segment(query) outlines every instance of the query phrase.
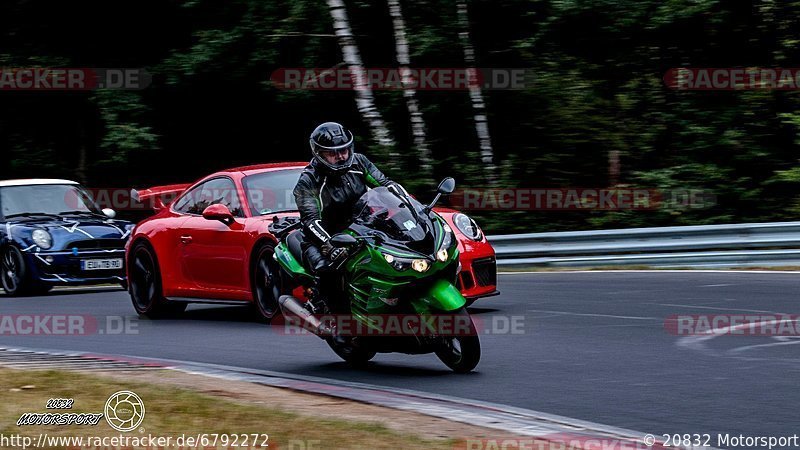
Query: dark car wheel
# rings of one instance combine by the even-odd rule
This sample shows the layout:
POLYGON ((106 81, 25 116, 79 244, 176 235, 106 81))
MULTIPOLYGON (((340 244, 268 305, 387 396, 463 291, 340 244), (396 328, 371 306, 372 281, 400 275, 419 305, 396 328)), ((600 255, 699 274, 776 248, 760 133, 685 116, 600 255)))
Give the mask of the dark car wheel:
POLYGON ((269 245, 264 245, 255 252, 254 262, 252 272, 252 277, 253 307, 257 320, 265 322, 270 321, 279 310, 278 299, 281 293, 280 286, 280 269, 273 257, 274 253, 274 248, 269 245))
POLYGON ((186 309, 186 303, 169 302, 163 297, 160 271, 155 253, 149 245, 144 242, 138 242, 131 251, 129 259, 130 269, 130 293, 133 305, 138 314, 154 319, 173 316, 182 312, 186 309))
POLYGON ((2 269, 2 286, 8 296, 17 296, 38 295, 47 293, 51 288, 51 286, 38 283, 31 279, 28 269, 25 262, 25 258, 21 251, 15 246, 9 245, 2 250, 2 259, 0 265, 2 269))

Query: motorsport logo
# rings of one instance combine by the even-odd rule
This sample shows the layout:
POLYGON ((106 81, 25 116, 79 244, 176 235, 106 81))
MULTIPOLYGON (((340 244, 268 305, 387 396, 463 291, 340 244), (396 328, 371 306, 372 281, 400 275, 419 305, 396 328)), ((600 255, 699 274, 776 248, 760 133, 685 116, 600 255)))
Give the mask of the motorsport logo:
POLYGON ((119 391, 110 396, 105 405, 105 414, 106 420, 111 427, 118 431, 127 432, 134 430, 142 423, 145 413, 144 403, 138 395, 130 391, 119 391))
MULTIPOLYGON (((110 395, 105 404, 104 413, 81 413, 69 412, 23 413, 17 421, 17 426, 45 425, 66 426, 72 425, 83 426, 97 426, 104 416, 109 426, 118 431, 125 432, 134 430, 142 423, 145 413, 144 403, 138 395, 130 391, 120 391, 110 395)), ((74 399, 51 398, 47 402, 45 408, 49 410, 58 410, 62 411, 71 410, 75 404, 74 399)))

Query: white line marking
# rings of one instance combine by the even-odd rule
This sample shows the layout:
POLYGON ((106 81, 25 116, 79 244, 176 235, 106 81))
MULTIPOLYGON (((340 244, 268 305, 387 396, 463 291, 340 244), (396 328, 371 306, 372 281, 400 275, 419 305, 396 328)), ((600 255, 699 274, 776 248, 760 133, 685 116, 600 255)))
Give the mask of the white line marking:
POLYGON ((740 329, 751 327, 754 329, 759 326, 763 328, 765 324, 776 324, 786 322, 796 322, 796 319, 776 319, 774 320, 767 320, 751 323, 744 323, 734 326, 728 326, 712 329, 705 332, 701 335, 687 336, 681 337, 676 344, 677 346, 699 351, 704 352, 711 352, 705 345, 704 342, 720 336, 724 336, 740 329))
POLYGON ((663 318, 652 317, 630 316, 625 316, 611 315, 601 314, 579 313, 568 312, 564 311, 542 310, 528 310, 528 312, 538 312, 554 314, 563 315, 585 316, 590 317, 619 318, 618 319, 646 320, 663 320, 663 318))
POLYGON ((35 254, 35 256, 43 262, 48 265, 51 265, 51 263, 47 261, 43 258, 40 255, 38 251, 35 254))
MULTIPOLYGON (((79 224, 79 222, 73 222, 75 223, 70 223, 72 224, 72 228, 68 228, 62 225, 61 227, 70 233, 74 233, 76 229, 79 224)), ((65 221, 66 222, 67 222, 66 218, 65 221)))
POLYGON ((764 347, 772 347, 776 346, 796 344, 800 344, 800 339, 798 339, 799 336, 773 336, 773 338, 779 342, 774 342, 766 344, 762 344, 740 347, 730 350, 729 353, 737 353, 746 351, 757 348, 764 347))
POLYGON ((106 223, 109 225, 115 228, 120 233, 121 237, 120 239, 124 239, 129 235, 131 230, 123 231, 122 229, 111 223, 106 223))
MULTIPOLYGON (((94 239, 94 236, 83 230, 78 227, 80 223, 81 222, 70 222, 72 225, 71 229, 64 226, 60 226, 67 231, 72 234, 76 231, 78 231, 84 234, 90 238, 94 239)), ((66 218, 64 222, 67 222, 66 218)))
POLYGON ((733 284, 711 284, 707 285, 701 285, 698 287, 720 287, 733 286, 733 284))
POLYGON ((77 232, 78 231, 84 234, 90 238, 94 239, 94 236, 93 236, 87 232, 79 228, 77 228, 77 232))
POLYGON ((681 304, 661 303, 657 303, 657 305, 664 306, 681 307, 697 309, 703 309, 725 311, 739 311, 759 313, 764 313, 780 315, 788 315, 785 313, 781 313, 772 311, 760 310, 745 309, 737 308, 723 308, 706 306, 690 305, 681 304))
POLYGON ((694 269, 680 270, 667 269, 663 270, 574 270, 552 271, 521 271, 497 272, 500 275, 535 274, 565 274, 588 273, 696 273, 719 273, 740 275, 747 274, 800 274, 800 271, 759 270, 737 270, 733 269, 727 270, 708 270, 694 269))

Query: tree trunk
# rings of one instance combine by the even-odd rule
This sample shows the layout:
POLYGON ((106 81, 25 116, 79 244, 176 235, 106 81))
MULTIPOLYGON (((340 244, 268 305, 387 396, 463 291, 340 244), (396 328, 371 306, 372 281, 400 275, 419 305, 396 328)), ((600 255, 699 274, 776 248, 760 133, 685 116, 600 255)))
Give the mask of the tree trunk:
POLYGON ((609 174, 609 185, 613 187, 619 183, 620 169, 620 154, 619 150, 610 150, 608 154, 609 174))
POLYGON ((410 59, 405 25, 399 0, 387 0, 393 23, 394 34, 396 45, 396 58, 402 74, 403 92, 410 118, 414 145, 418 154, 418 158, 423 175, 429 178, 433 178, 433 170, 430 151, 427 143, 425 122, 416 97, 416 90, 405 87, 412 82, 409 69, 410 59))
POLYGON ((353 85, 357 107, 362 117, 370 127, 373 139, 378 143, 389 148, 390 152, 390 164, 399 164, 399 156, 396 152, 395 143, 380 113, 376 108, 371 87, 367 82, 363 65, 358 47, 353 36, 344 2, 340 0, 326 0, 333 22, 333 28, 338 39, 344 60, 353 78, 353 85))
POLYGON ((78 163, 76 169, 76 176, 79 182, 84 186, 88 184, 87 167, 87 150, 85 124, 81 121, 79 124, 80 129, 79 140, 80 140, 79 147, 79 154, 78 163))
MULTIPOLYGON (((485 167, 487 181, 491 187, 497 184, 497 171, 494 162, 494 154, 489 131, 485 105, 481 87, 476 83, 472 82, 470 86, 469 92, 474 113, 474 119, 476 131, 479 140, 481 160, 485 167)), ((468 12, 466 0, 457 0, 458 19, 461 30, 459 36, 464 50, 465 60, 468 68, 475 70, 475 54, 469 34, 469 25, 468 12)), ((472 77, 473 81, 478 77, 472 77)))

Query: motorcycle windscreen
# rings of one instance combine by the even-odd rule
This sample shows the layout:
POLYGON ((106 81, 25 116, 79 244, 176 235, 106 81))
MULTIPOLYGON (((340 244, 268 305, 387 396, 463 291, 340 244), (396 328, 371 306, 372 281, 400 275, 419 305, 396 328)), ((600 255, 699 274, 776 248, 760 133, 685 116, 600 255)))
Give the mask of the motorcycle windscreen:
POLYGON ((431 226, 430 221, 422 211, 422 205, 414 199, 410 199, 411 205, 407 204, 385 187, 379 187, 366 192, 355 205, 355 223, 384 233, 392 239, 405 243, 418 242, 430 238, 429 233, 431 226))

